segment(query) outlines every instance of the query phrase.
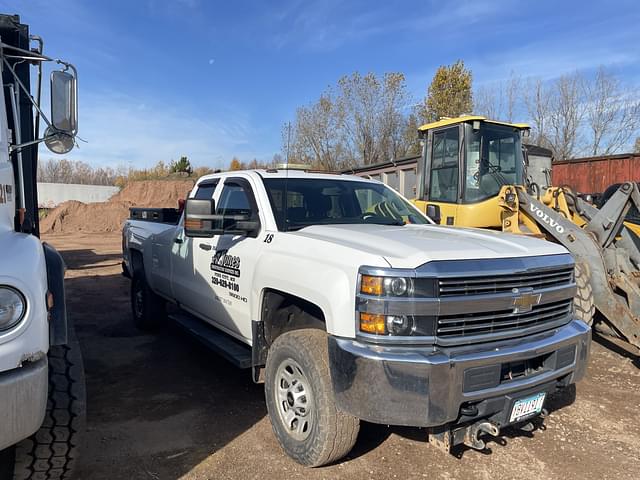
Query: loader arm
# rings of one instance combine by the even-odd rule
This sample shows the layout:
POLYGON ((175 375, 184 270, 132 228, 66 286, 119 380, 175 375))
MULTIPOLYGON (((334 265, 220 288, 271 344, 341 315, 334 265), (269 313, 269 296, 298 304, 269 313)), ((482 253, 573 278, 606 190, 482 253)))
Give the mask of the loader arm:
POLYGON ((608 325, 634 346, 640 349, 640 273, 640 251, 626 228, 622 228, 623 221, 632 201, 640 207, 640 192, 635 184, 623 184, 617 193, 599 210, 573 195, 568 203, 570 211, 555 210, 529 194, 522 187, 504 187, 501 193, 501 203, 505 211, 503 225, 505 230, 533 233, 544 233, 547 239, 560 243, 570 251, 577 262, 588 269, 596 308, 604 317, 608 325), (581 227, 570 219, 576 214, 582 216, 586 223, 581 227))

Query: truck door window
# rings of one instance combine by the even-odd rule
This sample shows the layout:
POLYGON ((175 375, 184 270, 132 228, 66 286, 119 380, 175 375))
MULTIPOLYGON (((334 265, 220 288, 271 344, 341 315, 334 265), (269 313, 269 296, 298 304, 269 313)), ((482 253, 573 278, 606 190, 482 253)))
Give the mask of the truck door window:
POLYGON ((213 182, 209 182, 205 183, 199 185, 197 190, 194 196, 195 199, 212 199, 218 181, 213 182))
MULTIPOLYGON (((225 181, 225 183, 216 206, 216 214, 228 216, 245 216, 247 220, 255 221, 259 220, 257 205, 252 191, 249 185, 246 181, 237 180, 225 181)), ((224 220, 225 224, 224 229, 233 229, 236 220, 224 220)))
POLYGON ((248 196, 243 187, 235 184, 225 184, 219 200, 216 213, 222 215, 251 215, 251 208, 248 196))
POLYGON ((435 132, 433 136, 430 183, 429 188, 429 199, 433 201, 438 201, 450 203, 456 203, 458 195, 458 176, 459 154, 459 131, 458 126, 441 131, 435 132))

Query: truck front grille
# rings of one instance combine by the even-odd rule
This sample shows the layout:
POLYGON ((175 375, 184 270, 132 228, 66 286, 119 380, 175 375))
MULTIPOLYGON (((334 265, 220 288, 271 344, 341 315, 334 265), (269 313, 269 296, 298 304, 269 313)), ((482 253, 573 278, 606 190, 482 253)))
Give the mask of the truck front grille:
POLYGON ((438 338, 449 339, 456 337, 465 337, 486 335, 498 333, 508 333, 513 332, 516 337, 518 332, 530 332, 532 328, 539 331, 556 326, 560 323, 565 323, 572 311, 572 298, 556 302, 534 306, 529 312, 516 314, 511 310, 506 310, 491 312, 472 313, 461 315, 440 316, 437 320, 436 334, 438 338))
POLYGON ((569 284, 573 281, 573 266, 545 271, 537 271, 508 275, 477 277, 465 277, 443 278, 438 281, 440 297, 468 295, 476 295, 511 292, 515 288, 531 288, 535 290, 569 284))

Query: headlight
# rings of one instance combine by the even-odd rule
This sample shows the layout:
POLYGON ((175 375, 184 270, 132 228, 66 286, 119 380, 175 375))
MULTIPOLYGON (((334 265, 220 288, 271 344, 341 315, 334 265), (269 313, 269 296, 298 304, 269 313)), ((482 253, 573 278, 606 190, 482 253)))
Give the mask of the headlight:
POLYGON ((0 331, 8 330, 20 322, 24 316, 26 309, 26 303, 23 295, 18 291, 10 287, 4 286, 0 286, 0 331))
POLYGON ((405 296, 409 291, 411 280, 403 277, 384 277, 378 276, 362 275, 361 282, 360 292, 367 295, 386 296, 405 296))
POLYGON ((416 317, 408 315, 385 315, 362 312, 359 314, 360 324, 360 331, 368 334, 390 336, 400 336, 427 335, 431 334, 431 329, 425 332, 424 327, 428 327, 427 324, 431 317, 416 317))
POLYGON ((356 331, 370 341, 377 341, 385 337, 392 341, 427 341, 435 335, 436 316, 424 305, 432 305, 437 302, 438 280, 432 276, 419 276, 411 269, 389 269, 365 266, 360 268, 359 275, 358 291, 356 295, 356 331), (421 309, 426 313, 418 313, 421 309))

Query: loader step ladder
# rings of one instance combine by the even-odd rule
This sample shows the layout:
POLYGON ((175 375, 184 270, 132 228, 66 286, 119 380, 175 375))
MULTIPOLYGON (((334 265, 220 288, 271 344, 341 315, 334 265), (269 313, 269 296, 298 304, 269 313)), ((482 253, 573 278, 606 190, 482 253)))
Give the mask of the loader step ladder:
POLYGON ((242 369, 251 368, 252 364, 252 354, 250 348, 227 334, 209 325, 203 321, 185 312, 179 312, 169 315, 169 318, 174 321, 176 325, 200 342, 206 347, 227 360, 237 367, 242 369))

